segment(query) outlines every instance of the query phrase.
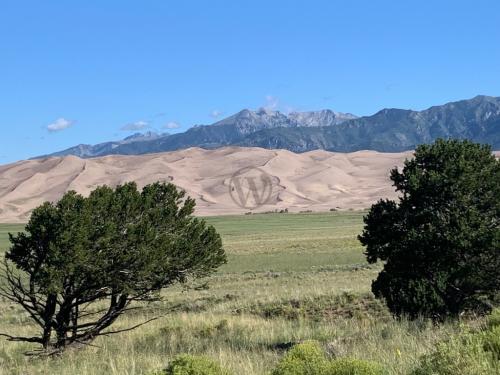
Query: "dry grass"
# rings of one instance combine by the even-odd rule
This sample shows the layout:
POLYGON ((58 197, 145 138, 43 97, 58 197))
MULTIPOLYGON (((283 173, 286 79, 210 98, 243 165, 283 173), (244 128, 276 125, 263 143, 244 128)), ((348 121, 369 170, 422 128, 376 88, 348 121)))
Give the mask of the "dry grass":
MULTIPOLYGON (((331 354, 351 356, 380 362, 393 374, 405 374, 412 368, 420 355, 432 349, 435 342, 459 329, 452 323, 437 327, 425 322, 396 321, 391 318, 380 304, 374 302, 369 293, 371 280, 376 276, 379 268, 367 266, 356 237, 362 226, 361 213, 331 213, 327 214, 264 215, 208 218, 222 234, 230 262, 209 280, 209 290, 188 290, 178 287, 165 291, 165 301, 147 307, 144 312, 124 317, 117 323, 117 328, 129 326, 155 315, 165 316, 137 330, 97 340, 95 346, 68 353, 57 359, 29 359, 22 355, 30 345, 8 342, 0 338, 0 374, 52 374, 56 375, 145 374, 163 367, 175 355, 181 353, 205 354, 215 358, 239 375, 265 375, 282 355, 284 349, 293 343, 309 339, 319 340, 331 354)), ((14 305, 0 301, 0 331, 21 334, 34 331, 29 319, 14 305)), ((0 228, 0 244, 6 245, 4 234, 6 227, 0 228)))

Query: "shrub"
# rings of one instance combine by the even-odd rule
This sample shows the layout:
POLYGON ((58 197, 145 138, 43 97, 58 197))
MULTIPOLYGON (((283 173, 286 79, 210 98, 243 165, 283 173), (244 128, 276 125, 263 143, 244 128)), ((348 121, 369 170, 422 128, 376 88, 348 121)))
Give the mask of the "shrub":
POLYGON ((431 145, 422 145, 417 148, 413 159, 405 161, 403 170, 394 169, 391 173, 391 179, 400 195, 399 201, 381 200, 373 206, 364 220, 365 224, 364 230, 359 239, 366 248, 366 255, 369 263, 384 262, 384 268, 372 285, 373 294, 386 301, 389 308, 395 315, 406 315, 412 318, 424 316, 439 320, 449 316, 455 317, 467 310, 483 313, 488 311, 500 288, 498 273, 500 258, 498 248, 500 233, 500 162, 493 155, 489 146, 456 140, 439 140, 431 145))
POLYGON ((329 364, 324 352, 318 342, 309 341, 299 344, 293 347, 282 359, 276 368, 272 371, 271 375, 327 375, 329 364))
POLYGON ((327 375, 382 375, 385 373, 383 369, 379 364, 372 362, 355 359, 347 358, 343 358, 332 361, 328 370, 327 375))
POLYGON ((333 361, 329 361, 320 345, 317 342, 311 341, 294 346, 283 358, 271 374, 272 375, 380 375, 384 374, 382 367, 375 363, 361 360, 345 358, 337 359, 333 361))
POLYGON ((171 362, 166 369, 159 373, 154 374, 157 375, 229 375, 230 373, 226 370, 220 367, 221 366, 208 357, 188 355, 180 355, 171 362))
POLYGON ((484 350, 484 338, 479 334, 465 333, 449 340, 438 344, 434 352, 421 358, 419 366, 410 374, 413 375, 492 375, 498 375, 500 368, 492 353, 484 350))

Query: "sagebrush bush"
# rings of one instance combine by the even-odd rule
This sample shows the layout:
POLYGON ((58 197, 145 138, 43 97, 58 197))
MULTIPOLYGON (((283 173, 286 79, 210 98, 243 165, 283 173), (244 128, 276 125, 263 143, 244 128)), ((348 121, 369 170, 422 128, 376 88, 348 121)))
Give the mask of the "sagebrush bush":
POLYGON ((161 372, 154 374, 157 375, 229 375, 231 374, 210 358, 203 356, 184 355, 180 355, 171 362, 166 369, 161 372))
POLYGON ((463 333, 444 342, 438 343, 434 352, 422 357, 419 366, 410 374, 418 375, 498 375, 500 370, 499 362, 490 351, 485 350, 485 342, 484 335, 480 333, 463 333))
POLYGON ((378 364, 373 362, 365 361, 357 359, 346 358, 343 358, 332 361, 326 374, 329 375, 381 375, 385 374, 384 369, 378 364))
POLYGON ((346 358, 337 359, 332 361, 327 359, 325 353, 318 342, 310 341, 294 346, 282 359, 276 368, 273 370, 272 375, 383 375, 384 372, 381 366, 375 363, 356 359, 346 358))
POLYGON ((308 341, 294 346, 281 360, 276 368, 272 371, 271 375, 327 375, 328 368, 330 364, 326 357, 324 352, 319 343, 312 341, 308 341))

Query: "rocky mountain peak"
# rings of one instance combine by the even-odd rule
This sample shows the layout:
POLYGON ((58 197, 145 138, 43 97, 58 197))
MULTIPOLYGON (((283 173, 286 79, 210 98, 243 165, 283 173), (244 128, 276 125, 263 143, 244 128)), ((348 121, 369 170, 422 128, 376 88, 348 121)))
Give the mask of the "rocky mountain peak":
POLYGON ((490 144, 495 149, 500 149, 500 98, 481 95, 468 100, 463 100, 432 107, 419 111, 390 108, 384 109, 371 116, 358 117, 349 113, 336 112, 328 109, 315 111, 284 113, 266 108, 261 108, 256 110, 244 109, 211 125, 202 125, 194 127, 183 133, 168 135, 153 133, 135 134, 123 141, 102 143, 94 146, 78 146, 52 154, 53 156, 74 155, 87 158, 115 154, 134 155, 177 150, 191 147, 214 148, 231 145, 285 149, 297 152, 301 152, 319 149, 346 152, 361 150, 374 150, 388 152, 402 151, 414 149, 419 144, 431 142, 437 138, 455 138, 490 144))

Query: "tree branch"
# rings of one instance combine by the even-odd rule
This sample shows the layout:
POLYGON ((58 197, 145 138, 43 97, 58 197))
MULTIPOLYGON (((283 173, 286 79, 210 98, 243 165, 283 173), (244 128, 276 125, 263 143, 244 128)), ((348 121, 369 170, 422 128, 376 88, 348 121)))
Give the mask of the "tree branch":
POLYGON ((8 341, 14 341, 19 342, 17 341, 23 342, 27 342, 42 343, 42 338, 38 337, 22 337, 7 335, 9 334, 0 333, 0 337, 6 337, 8 341))

